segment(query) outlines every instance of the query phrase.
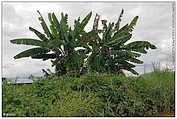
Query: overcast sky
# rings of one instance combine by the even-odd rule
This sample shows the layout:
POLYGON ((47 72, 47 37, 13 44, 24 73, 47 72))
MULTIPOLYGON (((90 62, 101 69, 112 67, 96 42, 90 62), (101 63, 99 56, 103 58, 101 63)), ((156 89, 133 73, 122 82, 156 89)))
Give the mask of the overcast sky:
MULTIPOLYGON (((158 49, 154 50, 150 50, 147 54, 143 55, 140 57, 144 62, 146 68, 145 72, 149 72, 152 71, 152 62, 160 62, 161 68, 167 66, 171 68, 173 67, 172 58, 172 41, 173 43, 172 34, 172 19, 173 21, 172 14, 173 14, 172 7, 173 2, 140 2, 136 3, 120 2, 3 2, 2 27, 3 32, 2 43, 2 64, 3 76, 8 77, 19 77, 28 76, 32 74, 36 76, 43 76, 41 69, 44 68, 48 68, 54 71, 51 65, 50 61, 35 60, 30 58, 25 58, 14 60, 13 56, 27 49, 31 48, 31 46, 19 45, 11 44, 10 40, 17 38, 37 38, 33 33, 28 30, 29 25, 30 26, 37 29, 42 32, 38 18, 38 13, 35 11, 39 10, 48 23, 47 18, 47 13, 51 12, 55 12, 55 13, 59 19, 61 12, 67 13, 69 17, 69 24, 73 25, 74 20, 80 16, 82 18, 91 11, 93 12, 91 19, 85 30, 90 30, 92 26, 95 15, 97 13, 101 15, 101 19, 106 19, 111 22, 116 22, 120 13, 122 8, 124 9, 124 13, 121 25, 125 25, 125 24, 130 22, 134 16, 139 15, 139 20, 133 32, 133 36, 131 41, 140 40, 148 41, 156 45, 158 49)), ((141 75, 144 71, 144 66, 138 66, 135 68, 141 75)))

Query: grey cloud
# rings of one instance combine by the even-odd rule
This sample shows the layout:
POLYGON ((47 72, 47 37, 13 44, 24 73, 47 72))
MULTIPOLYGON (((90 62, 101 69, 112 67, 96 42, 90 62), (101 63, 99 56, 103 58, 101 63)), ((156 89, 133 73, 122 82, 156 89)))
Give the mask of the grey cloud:
POLYGON ((23 21, 23 17, 18 15, 17 14, 14 7, 12 5, 8 4, 3 4, 3 10, 2 8, 3 12, 3 21, 14 23, 19 23, 19 20, 22 24, 23 21))

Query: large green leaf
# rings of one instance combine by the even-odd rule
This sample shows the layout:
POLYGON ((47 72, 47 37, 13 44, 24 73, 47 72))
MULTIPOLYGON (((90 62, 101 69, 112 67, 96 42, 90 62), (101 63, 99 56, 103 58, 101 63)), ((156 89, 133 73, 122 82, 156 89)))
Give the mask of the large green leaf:
POLYGON ((110 55, 117 55, 121 58, 122 57, 140 57, 141 55, 141 54, 130 51, 114 50, 110 50, 112 51, 109 51, 110 55))
POLYGON ((128 35, 124 35, 117 38, 116 39, 111 41, 106 44, 112 46, 119 45, 120 45, 124 43, 132 37, 132 34, 126 34, 128 35))
POLYGON ((125 25, 117 31, 119 32, 117 33, 128 32, 129 28, 129 25, 127 24, 125 25))
POLYGON ((111 40, 115 40, 117 38, 121 36, 128 35, 130 34, 128 30, 129 26, 128 28, 128 24, 127 24, 124 26, 116 32, 114 34, 111 39, 111 40))
POLYGON ((45 48, 31 48, 33 49, 29 49, 18 54, 13 58, 17 59, 22 58, 24 57, 27 57, 35 55, 49 52, 51 50, 49 50, 45 48))
POLYGON ((152 44, 147 41, 134 41, 136 42, 132 42, 124 46, 123 45, 123 49, 130 50, 142 53, 146 53, 148 52, 144 49, 148 49, 147 50, 151 48, 152 49, 156 49, 156 46, 152 44))
POLYGON ((28 45, 39 46, 45 47, 46 46, 46 42, 41 41, 39 40, 27 38, 19 38, 21 39, 16 39, 10 40, 11 43, 16 44, 28 45))
POLYGON ((45 41, 49 40, 45 37, 46 36, 35 29, 31 27, 29 27, 29 30, 35 33, 41 40, 45 41))

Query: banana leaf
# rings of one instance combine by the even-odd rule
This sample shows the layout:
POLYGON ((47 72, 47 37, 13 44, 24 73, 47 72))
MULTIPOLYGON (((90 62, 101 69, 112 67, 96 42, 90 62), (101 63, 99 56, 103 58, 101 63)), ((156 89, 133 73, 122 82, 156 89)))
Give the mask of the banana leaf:
POLYGON ((31 48, 33 49, 29 49, 24 51, 20 53, 13 57, 16 59, 23 58, 23 57, 27 57, 35 55, 45 53, 49 53, 47 52, 51 51, 45 48, 31 48))
POLYGON ((14 44, 28 45, 38 46, 45 47, 46 46, 46 42, 34 39, 28 38, 22 38, 18 39, 14 39, 9 41, 14 44))

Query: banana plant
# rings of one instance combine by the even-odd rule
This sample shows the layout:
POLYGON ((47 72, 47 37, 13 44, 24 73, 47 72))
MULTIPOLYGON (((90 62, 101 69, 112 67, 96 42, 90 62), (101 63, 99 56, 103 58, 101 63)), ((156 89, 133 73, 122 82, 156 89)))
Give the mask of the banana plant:
POLYGON ((124 70, 128 70, 134 74, 139 74, 133 68, 136 66, 132 63, 142 63, 144 62, 136 58, 139 57, 143 54, 147 53, 146 49, 156 49, 156 46, 146 41, 138 41, 132 42, 128 44, 126 42, 131 39, 133 30, 138 20, 138 15, 129 23, 122 27, 120 27, 121 18, 122 18, 124 10, 122 10, 118 20, 115 24, 110 22, 107 26, 107 20, 102 20, 103 29, 98 29, 98 25, 100 17, 97 13, 94 21, 93 28, 90 32, 86 32, 84 29, 88 23, 91 17, 92 13, 91 11, 82 21, 79 17, 74 23, 74 28, 69 27, 68 22, 68 15, 61 13, 61 19, 59 22, 54 13, 49 13, 48 18, 50 23, 49 28, 47 25, 40 12, 38 10, 39 16, 40 14, 39 20, 42 27, 44 31, 44 34, 31 27, 28 29, 33 32, 37 35, 39 39, 24 38, 16 39, 11 40, 11 43, 16 44, 28 45, 37 46, 37 47, 29 49, 18 54, 14 58, 16 59, 26 57, 30 57, 36 59, 51 60, 53 66, 55 66, 56 73, 60 76, 69 72, 75 74, 76 76, 81 74, 85 69, 89 71, 103 72, 116 73, 120 73, 124 70))
POLYGON ((69 72, 74 72, 72 73, 78 74, 83 71, 82 70, 84 60, 86 56, 86 52, 88 52, 88 46, 81 43, 82 38, 80 38, 86 34, 86 33, 84 29, 91 17, 92 13, 91 11, 82 21, 79 17, 75 22, 74 27, 74 28, 69 27, 68 22, 68 15, 66 14, 61 13, 61 18, 60 23, 54 13, 49 13, 48 15, 48 19, 50 23, 50 26, 48 27, 44 19, 39 11, 37 11, 40 15, 39 19, 41 26, 43 29, 44 33, 42 33, 31 27, 28 29, 37 35, 39 39, 25 38, 14 39, 10 41, 11 43, 16 44, 28 45, 37 46, 37 47, 26 50, 20 53, 13 57, 16 59, 27 57, 32 57, 30 58, 36 59, 51 60, 52 64, 52 66, 55 66, 56 74, 61 75, 65 74, 69 72), (84 49, 76 49, 80 47, 84 47, 84 49))
POLYGON ((87 43, 91 48, 90 49, 92 53, 91 54, 88 58, 87 65, 90 71, 101 72, 115 73, 117 74, 122 73, 122 70, 126 70, 136 75, 138 75, 138 71, 137 73, 133 68, 135 67, 135 64, 141 64, 144 62, 136 58, 141 57, 141 54, 146 54, 148 49, 156 49, 156 46, 147 41, 137 41, 129 43, 125 43, 130 40, 131 40, 132 36, 132 32, 137 22, 138 18, 138 16, 134 17, 132 21, 128 24, 127 24, 122 27, 120 27, 121 20, 124 12, 123 8, 121 12, 121 13, 116 23, 111 23, 107 24, 107 20, 102 20, 103 29, 98 29, 98 24, 97 24, 99 19, 95 19, 97 26, 93 26, 93 29, 85 35, 85 40, 87 43))

